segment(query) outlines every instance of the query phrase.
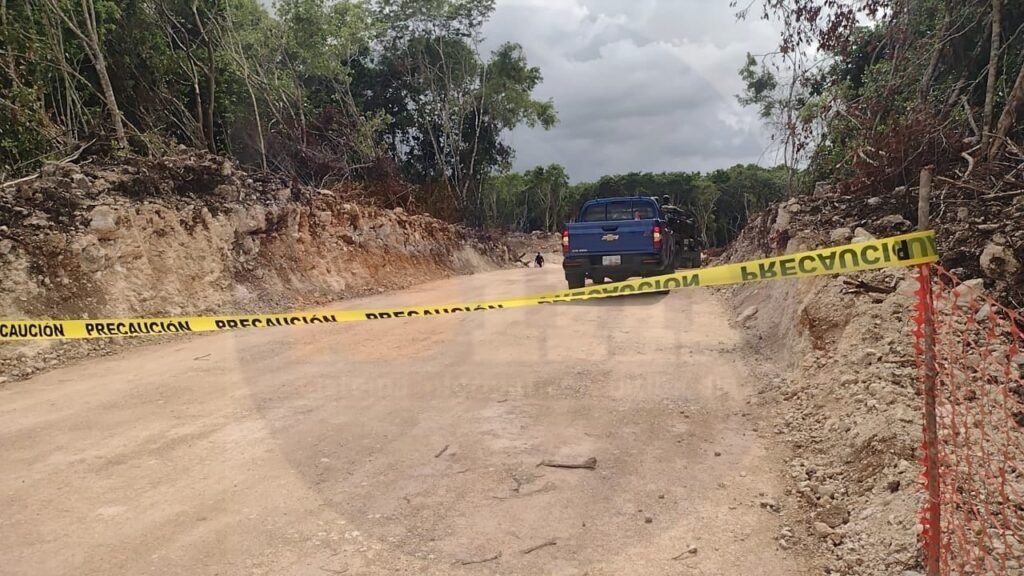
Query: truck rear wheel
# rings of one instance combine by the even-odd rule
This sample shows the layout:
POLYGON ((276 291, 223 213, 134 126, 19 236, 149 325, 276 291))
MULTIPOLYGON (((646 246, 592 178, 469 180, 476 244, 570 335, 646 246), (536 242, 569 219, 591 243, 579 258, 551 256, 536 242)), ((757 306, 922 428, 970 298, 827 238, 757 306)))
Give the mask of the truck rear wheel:
POLYGON ((585 284, 585 276, 581 274, 567 274, 566 278, 569 290, 573 290, 583 288, 585 284))

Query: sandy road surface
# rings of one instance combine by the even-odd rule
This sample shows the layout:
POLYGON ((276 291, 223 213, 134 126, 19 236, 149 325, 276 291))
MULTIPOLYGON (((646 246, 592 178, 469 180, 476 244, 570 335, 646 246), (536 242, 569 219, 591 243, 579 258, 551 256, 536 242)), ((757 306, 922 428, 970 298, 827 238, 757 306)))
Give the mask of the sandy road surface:
MULTIPOLYGON (((0 574, 151 574, 272 574, 328 576, 332 574, 668 574, 788 576, 811 573, 808 564, 775 546, 781 519, 756 504, 760 493, 777 494, 781 487, 773 458, 743 415, 752 385, 745 371, 738 339, 721 304, 706 290, 424 319, 236 332, 150 346, 48 373, 0 391, 0 574), (536 467, 542 459, 580 460, 593 456, 599 461, 596 471, 536 467), (550 539, 558 543, 524 555, 521 551, 550 539), (692 545, 698 553, 671 560, 692 545), (500 555, 495 561, 460 564, 500 555)), ((521 269, 448 279, 396 294, 345 302, 344 307, 442 303, 546 291, 563 287, 558 267, 521 269)))

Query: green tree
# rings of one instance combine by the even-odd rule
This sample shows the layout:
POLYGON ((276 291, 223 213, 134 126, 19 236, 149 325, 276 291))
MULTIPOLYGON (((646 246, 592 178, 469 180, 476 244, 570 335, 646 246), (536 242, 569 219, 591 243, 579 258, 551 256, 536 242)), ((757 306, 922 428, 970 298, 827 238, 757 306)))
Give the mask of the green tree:
POLYGON ((546 167, 536 167, 521 174, 505 173, 487 179, 485 188, 488 198, 497 208, 488 211, 488 225, 522 230, 556 230, 559 225, 573 219, 583 203, 591 199, 628 196, 669 196, 673 204, 686 208, 695 216, 699 216, 698 229, 709 245, 723 245, 736 237, 751 217, 784 196, 788 170, 784 166, 768 169, 754 165, 739 165, 705 174, 693 172, 633 173, 604 176, 593 182, 581 182, 570 185, 562 167, 554 165, 546 167), (556 211, 554 207, 556 199, 553 190, 558 190, 556 211))
POLYGON ((531 209, 529 192, 524 175, 520 173, 510 172, 504 172, 488 175, 485 179, 483 188, 487 201, 487 207, 485 225, 492 227, 523 231, 528 229, 531 209))
POLYGON ((696 189, 689 205, 694 216, 697 230, 701 240, 706 246, 713 245, 710 234, 713 230, 716 218, 715 208, 720 192, 714 182, 706 178, 702 178, 696 182, 696 189))
POLYGON ((785 166, 767 169, 751 164, 734 166, 724 170, 716 170, 707 175, 707 179, 711 181, 720 193, 715 203, 715 216, 711 234, 712 245, 723 245, 736 237, 751 217, 785 196, 788 170, 785 166))
POLYGON ((484 197, 479 193, 482 180, 491 171, 507 167, 514 151, 500 139, 504 132, 520 124, 550 126, 556 121, 552 103, 535 101, 530 95, 542 79, 539 69, 529 66, 519 44, 503 44, 485 60, 480 56, 481 26, 493 9, 493 1, 461 0, 405 0, 398 2, 380 2, 373 5, 379 20, 388 28, 384 36, 385 52, 378 65, 362 68, 363 79, 357 80, 367 108, 387 114, 392 120, 388 141, 393 155, 402 161, 406 176, 417 182, 443 186, 451 195, 459 212, 472 222, 482 221, 484 197))
POLYGON ((536 209, 528 223, 532 228, 547 231, 554 231, 560 227, 564 210, 564 200, 569 187, 568 176, 563 166, 557 164, 553 164, 546 167, 537 167, 526 172, 525 177, 527 189, 526 193, 536 198, 536 209))
MULTIPOLYGON (((0 108, 0 174, 27 173, 48 157, 65 154, 87 135, 109 132, 123 148, 131 135, 155 133, 194 146, 232 155, 244 164, 286 173, 297 180, 317 185, 354 178, 380 185, 382 199, 389 204, 399 202, 393 188, 413 188, 412 204, 473 224, 483 224, 490 200, 480 192, 488 175, 507 171, 515 152, 501 136, 518 125, 551 127, 556 120, 553 104, 532 97, 543 76, 516 43, 502 44, 490 54, 481 54, 482 26, 494 10, 494 0, 277 0, 271 14, 260 0, 21 0, 0 3, 0 108)), ((142 147, 147 139, 131 139, 142 147)))
MULTIPOLYGON (((854 2, 834 2, 830 0, 762 0, 762 15, 779 23, 781 33, 778 51, 752 60, 739 72, 747 88, 739 101, 757 107, 772 128, 777 141, 788 143, 787 165, 807 168, 813 178, 839 181, 844 188, 868 194, 887 194, 899 187, 913 186, 923 165, 934 165, 937 172, 971 174, 978 163, 991 163, 994 171, 1004 171, 999 159, 1006 145, 1024 136, 1024 127, 1017 116, 1024 102, 1024 5, 1003 0, 956 2, 948 0, 858 0, 854 2)), ((794 188, 806 188, 793 174, 794 188)))
POLYGON ((68 0, 45 0, 45 6, 77 39, 80 46, 88 56, 97 77, 103 99, 118 143, 123 147, 127 147, 127 139, 121 110, 110 77, 107 65, 106 48, 103 42, 104 30, 119 18, 119 8, 114 2, 99 0, 98 5, 95 0, 82 0, 79 4, 68 0))

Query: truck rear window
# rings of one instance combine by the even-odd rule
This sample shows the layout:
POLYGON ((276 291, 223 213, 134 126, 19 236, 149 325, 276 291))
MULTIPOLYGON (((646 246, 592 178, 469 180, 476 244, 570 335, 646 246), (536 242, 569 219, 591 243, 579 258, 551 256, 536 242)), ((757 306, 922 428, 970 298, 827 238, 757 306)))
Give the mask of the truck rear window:
POLYGON ((612 202, 607 204, 607 220, 613 221, 651 219, 655 217, 653 206, 649 203, 645 202, 635 202, 612 202))
POLYGON ((585 207, 580 218, 580 222, 617 221, 647 219, 652 219, 656 217, 654 206, 650 202, 638 201, 615 201, 604 203, 598 203, 585 207))
POLYGON ((595 204, 585 208, 581 216, 581 221, 586 222, 604 221, 606 215, 605 204, 595 204))
POLYGON ((607 221, 633 220, 633 215, 630 202, 611 202, 607 204, 607 221))
POLYGON ((655 218, 655 211, 653 206, 648 202, 634 202, 632 207, 634 215, 634 217, 639 217, 639 219, 651 219, 655 218))

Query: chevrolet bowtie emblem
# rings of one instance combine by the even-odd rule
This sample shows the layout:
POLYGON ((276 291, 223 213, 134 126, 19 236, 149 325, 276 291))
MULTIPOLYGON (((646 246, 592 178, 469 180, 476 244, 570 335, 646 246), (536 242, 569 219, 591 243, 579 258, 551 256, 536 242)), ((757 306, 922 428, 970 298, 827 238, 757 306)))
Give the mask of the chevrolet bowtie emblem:
POLYGON ((620 235, 608 233, 610 234, 605 234, 602 238, 603 241, 614 241, 618 239, 620 235))

